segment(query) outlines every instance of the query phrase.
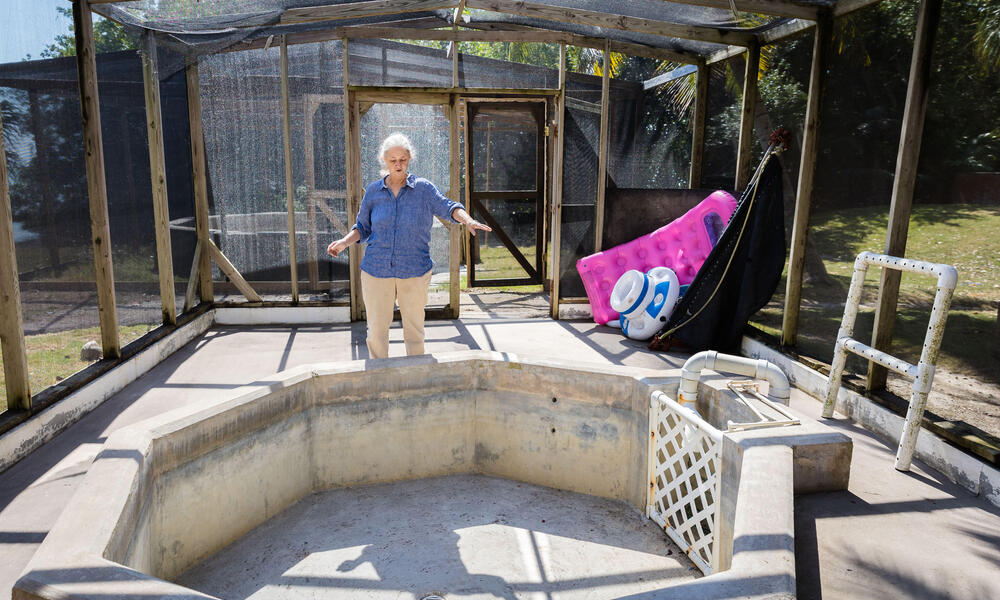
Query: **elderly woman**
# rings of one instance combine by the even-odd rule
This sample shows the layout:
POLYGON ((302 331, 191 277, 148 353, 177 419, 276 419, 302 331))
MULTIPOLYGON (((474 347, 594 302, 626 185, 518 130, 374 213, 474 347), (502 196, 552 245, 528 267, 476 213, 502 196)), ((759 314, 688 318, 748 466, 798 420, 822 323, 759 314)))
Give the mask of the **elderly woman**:
POLYGON ((362 293, 367 313, 367 345, 371 358, 388 358, 389 329, 397 301, 401 315, 407 356, 424 354, 424 312, 433 263, 430 257, 430 233, 434 215, 465 225, 474 236, 477 230, 492 231, 489 227, 475 220, 457 203, 446 198, 432 182, 408 173, 408 165, 415 155, 411 141, 399 133, 388 136, 382 143, 379 152, 383 177, 367 186, 354 226, 348 235, 330 244, 328 254, 335 257, 355 242, 367 242, 366 252, 361 264, 362 293))

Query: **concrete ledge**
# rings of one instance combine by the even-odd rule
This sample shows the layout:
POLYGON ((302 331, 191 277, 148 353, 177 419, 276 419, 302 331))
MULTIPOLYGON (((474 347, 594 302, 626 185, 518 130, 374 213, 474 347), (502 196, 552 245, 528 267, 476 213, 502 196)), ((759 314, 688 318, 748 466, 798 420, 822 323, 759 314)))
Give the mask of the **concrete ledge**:
POLYGON ((208 311, 137 354, 68 396, 57 402, 0 436, 0 473, 77 421, 112 396, 153 368, 167 357, 212 327, 214 317, 212 311, 208 311))
POLYGON ((331 323, 351 323, 350 307, 297 306, 287 307, 218 307, 214 309, 215 317, 215 323, 219 325, 285 325, 331 323))
MULTIPOLYGON (((931 432, 923 430, 917 438, 915 457, 936 470, 953 482, 982 497, 995 506, 1000 506, 1000 470, 983 462, 953 446, 931 432)), ((891 447, 897 448, 905 419, 876 404, 864 396, 842 386, 838 394, 836 410, 873 433, 891 447)), ((806 366, 757 340, 744 336, 741 351, 747 356, 769 360, 780 366, 787 374, 791 384, 817 399, 825 397, 828 377, 806 366)))

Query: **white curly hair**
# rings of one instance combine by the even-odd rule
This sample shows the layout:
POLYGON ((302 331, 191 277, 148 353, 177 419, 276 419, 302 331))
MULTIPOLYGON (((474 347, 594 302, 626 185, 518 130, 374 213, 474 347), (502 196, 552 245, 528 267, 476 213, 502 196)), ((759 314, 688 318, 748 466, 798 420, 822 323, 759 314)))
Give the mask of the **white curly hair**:
POLYGON ((380 173, 384 178, 389 172, 385 160, 385 155, 391 148, 401 148, 405 150, 409 153, 411 162, 416 158, 415 154, 415 150, 411 141, 407 136, 401 133, 393 133, 384 139, 381 144, 378 153, 378 161, 381 166, 380 173))

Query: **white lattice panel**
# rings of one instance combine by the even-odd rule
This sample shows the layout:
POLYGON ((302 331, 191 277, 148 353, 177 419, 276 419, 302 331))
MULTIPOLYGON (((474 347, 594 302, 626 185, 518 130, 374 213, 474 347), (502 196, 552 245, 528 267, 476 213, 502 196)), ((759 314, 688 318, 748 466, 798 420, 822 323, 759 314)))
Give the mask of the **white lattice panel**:
POLYGON ((660 392, 654 392, 651 397, 650 412, 650 454, 649 469, 650 491, 647 507, 647 516, 663 527, 672 540, 680 546, 703 573, 710 574, 718 567, 713 554, 713 543, 718 517, 718 473, 721 460, 722 433, 710 425, 695 414, 660 392))

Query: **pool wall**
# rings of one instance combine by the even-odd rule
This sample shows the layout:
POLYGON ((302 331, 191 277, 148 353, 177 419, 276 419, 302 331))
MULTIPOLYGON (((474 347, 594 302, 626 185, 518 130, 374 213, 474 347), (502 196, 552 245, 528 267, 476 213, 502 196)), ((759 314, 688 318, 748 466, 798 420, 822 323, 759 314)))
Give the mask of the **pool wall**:
MULTIPOLYGON (((327 489, 464 473, 480 473, 623 501, 643 512, 647 498, 648 406, 654 389, 675 396, 680 371, 571 364, 479 350, 443 355, 305 366, 278 373, 267 387, 234 389, 207 406, 178 409, 112 433, 68 506, 14 588, 14 600, 33 598, 65 599, 167 594, 195 598, 203 595, 166 581, 232 542, 308 494, 327 489)), ((732 571, 708 578, 729 585, 771 568, 775 590, 794 590, 794 531, 791 525, 794 450, 788 446, 819 444, 813 455, 821 488, 846 488, 850 456, 848 439, 814 423, 781 432, 783 442, 768 441, 768 429, 727 437, 722 460, 720 534, 732 571), (783 541, 767 546, 767 560, 749 541, 756 539, 783 541), (843 460, 846 443, 847 470, 830 462, 843 460), (748 474, 742 464, 764 465, 748 474), (747 537, 741 531, 766 531, 747 537), (734 557, 733 548, 748 550, 734 557)), ((722 403, 733 401, 721 378, 704 377, 698 394, 722 403)))

